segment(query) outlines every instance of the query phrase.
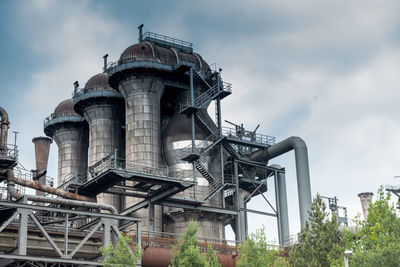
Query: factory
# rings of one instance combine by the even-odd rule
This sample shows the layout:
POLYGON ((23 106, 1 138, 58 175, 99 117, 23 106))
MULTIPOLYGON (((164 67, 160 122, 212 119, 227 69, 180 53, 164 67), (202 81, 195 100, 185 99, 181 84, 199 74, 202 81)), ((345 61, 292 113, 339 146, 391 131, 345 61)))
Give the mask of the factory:
POLYGON ((290 240, 287 196, 286 191, 285 168, 278 165, 268 165, 269 161, 293 150, 295 154, 300 219, 302 227, 306 223, 311 202, 311 193, 307 146, 300 137, 289 137, 277 143, 274 137, 245 129, 241 123, 226 122, 233 127, 223 127, 222 101, 233 93, 232 85, 222 79, 220 69, 214 69, 198 54, 194 52, 192 43, 150 32, 143 33, 143 25, 139 25, 139 42, 125 48, 117 62, 108 62, 108 55, 104 55, 104 71, 89 78, 83 87, 75 81, 72 97, 54 105, 44 123, 44 136, 33 138, 36 160, 36 170, 26 170, 18 164, 18 145, 8 143, 8 128, 13 116, 1 107, 0 170, 1 193, 0 210, 0 266, 26 266, 26 262, 43 266, 63 266, 102 265, 100 247, 115 244, 121 231, 133 236, 134 245, 142 248, 144 252, 140 266, 168 266, 171 258, 171 248, 192 220, 198 223, 198 243, 204 249, 212 243, 222 266, 235 266, 236 246, 245 240, 248 229, 247 214, 251 212, 276 218, 280 246, 286 246, 290 240), (276 199, 273 213, 247 209, 247 204, 252 198, 274 189, 276 199), (58 151, 58 173, 55 181, 46 176, 50 145, 54 142, 58 151), (235 235, 235 243, 226 241, 225 230, 226 225, 231 225, 235 235), (208 113, 211 104, 215 105, 213 116, 208 113), (274 188, 268 188, 268 180, 273 180, 274 188), (27 188, 35 189, 35 194, 29 194, 27 188))

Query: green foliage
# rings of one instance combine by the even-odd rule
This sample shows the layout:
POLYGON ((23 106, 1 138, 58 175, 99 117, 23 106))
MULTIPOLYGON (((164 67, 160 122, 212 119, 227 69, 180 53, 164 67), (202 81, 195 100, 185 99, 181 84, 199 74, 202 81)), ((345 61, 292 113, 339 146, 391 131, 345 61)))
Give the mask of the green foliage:
POLYGON ((218 262, 218 258, 216 253, 211 245, 209 243, 207 250, 207 254, 205 256, 205 266, 208 267, 219 267, 222 265, 218 262))
POLYGON ((130 246, 132 240, 129 236, 125 235, 121 232, 118 240, 117 247, 115 250, 111 241, 108 246, 101 248, 103 260, 100 262, 107 266, 136 266, 137 261, 141 258, 142 252, 138 250, 138 245, 132 253, 130 246))
POLYGON ((339 230, 339 225, 334 214, 331 219, 326 211, 326 206, 319 194, 317 194, 312 203, 311 210, 309 213, 309 223, 308 221, 303 229, 302 227, 299 237, 299 244, 290 252, 289 260, 292 265, 297 267, 308 266, 334 266, 338 264, 340 259, 343 259, 344 245, 342 234, 339 230))
POLYGON ((197 245, 196 232, 197 234, 197 224, 191 221, 188 226, 185 232, 178 241, 178 247, 173 246, 172 251, 172 256, 171 267, 191 266, 196 267, 201 267, 205 266, 205 260, 201 254, 200 255, 199 249, 197 245))
POLYGON ((240 245, 238 249, 238 260, 236 266, 239 267, 252 267, 275 266, 289 266, 287 261, 279 256, 279 251, 269 248, 266 239, 265 233, 265 229, 264 228, 260 229, 257 229, 255 233, 250 234, 245 242, 240 245))
POLYGON ((369 205, 368 212, 368 216, 366 221, 362 221, 359 217, 355 220, 357 226, 355 233, 345 233, 346 244, 347 248, 351 249, 354 253, 350 258, 350 266, 400 266, 400 220, 396 215, 396 211, 394 206, 390 204, 390 193, 385 194, 382 185, 377 192, 377 200, 369 205))

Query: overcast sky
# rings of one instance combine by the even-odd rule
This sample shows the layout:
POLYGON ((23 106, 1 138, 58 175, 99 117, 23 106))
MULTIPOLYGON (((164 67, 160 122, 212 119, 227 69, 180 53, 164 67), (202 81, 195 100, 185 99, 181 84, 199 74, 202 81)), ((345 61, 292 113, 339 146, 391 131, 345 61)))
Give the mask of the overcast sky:
MULTIPOLYGON (((223 79, 233 84, 233 94, 223 101, 223 118, 253 129, 260 123, 259 133, 275 136, 279 141, 291 136, 300 136, 308 144, 312 193, 338 197, 340 206, 347 206, 350 218, 362 211, 357 194, 366 191, 375 192, 380 185, 397 183, 393 176, 400 175, 400 118, 399 114, 400 54, 400 1, 305 1, 74 1, 18 1, 2 0, 0 4, 0 44, 1 66, 0 105, 8 111, 11 122, 10 132, 19 131, 20 162, 29 169, 34 169, 34 152, 31 138, 43 134, 43 119, 51 113, 59 102, 71 96, 74 81, 78 80, 82 87, 90 77, 101 71, 103 54, 109 53, 111 61, 116 61, 124 49, 137 41, 137 26, 144 22, 144 29, 193 42, 195 50, 210 64, 215 63, 223 69, 223 79)), ((291 233, 299 231, 299 222, 294 157, 293 152, 272 161, 286 167, 291 233)), ((251 232, 265 223, 270 239, 277 239, 274 221, 259 215, 252 215, 249 220, 251 232)), ((57 146, 52 144, 48 175, 57 177, 57 146)), ((251 200, 249 207, 270 211, 261 197, 251 200)), ((273 203, 273 194, 268 194, 273 203)))

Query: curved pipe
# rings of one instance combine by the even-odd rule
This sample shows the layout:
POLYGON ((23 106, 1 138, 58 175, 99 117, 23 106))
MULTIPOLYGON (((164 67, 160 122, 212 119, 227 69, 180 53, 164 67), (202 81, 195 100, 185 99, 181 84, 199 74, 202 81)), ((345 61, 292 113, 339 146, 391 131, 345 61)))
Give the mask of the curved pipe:
POLYGON ((290 151, 294 150, 295 154, 296 168, 297 179, 298 193, 300 214, 301 226, 305 228, 305 224, 308 219, 308 212, 311 207, 311 192, 310 179, 307 147, 304 141, 299 137, 292 136, 280 142, 265 149, 254 152, 250 157, 251 160, 263 162, 267 162, 267 161, 290 151))
POLYGON ((0 108, 0 115, 1 119, 0 130, 0 147, 5 147, 7 144, 8 131, 9 123, 8 115, 6 111, 1 106, 0 108))

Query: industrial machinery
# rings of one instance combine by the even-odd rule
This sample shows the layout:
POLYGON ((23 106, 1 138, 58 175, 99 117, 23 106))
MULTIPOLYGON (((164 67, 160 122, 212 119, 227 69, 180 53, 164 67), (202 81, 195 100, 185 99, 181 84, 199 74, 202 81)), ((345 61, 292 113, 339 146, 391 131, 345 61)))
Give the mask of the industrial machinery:
MULTIPOLYGON (((115 241, 119 233, 123 231, 135 237, 135 244, 145 247, 142 266, 167 266, 171 256, 170 247, 192 220, 197 222, 199 244, 212 243, 223 266, 234 266, 235 245, 246 239, 248 212, 276 217, 280 243, 283 247, 289 240, 288 204, 286 193, 285 169, 277 165, 268 166, 268 161, 292 150, 295 152, 301 223, 304 227, 311 202, 307 147, 300 137, 291 137, 278 143, 270 136, 247 130, 241 125, 228 122, 234 129, 222 125, 221 106, 222 100, 232 94, 232 85, 222 80, 220 70, 213 70, 199 54, 193 52, 192 43, 150 32, 142 33, 143 24, 139 28, 139 42, 125 49, 117 62, 109 63, 105 54, 103 72, 89 79, 84 88, 79 88, 78 82, 74 83, 73 97, 60 103, 44 123, 44 134, 54 139, 58 147, 58 167, 57 188, 50 187, 44 178, 37 179, 38 174, 44 176, 47 164, 38 165, 32 181, 24 183, 14 173, 17 157, 1 157, 0 174, 7 183, 8 191, 6 199, 0 203, 1 211, 9 215, 1 217, 0 240, 11 231, 19 233, 17 243, 1 249, 0 259, 18 259, 23 262, 33 255, 32 262, 81 264, 85 261, 95 266, 99 256, 99 247, 115 241), (256 195, 261 195, 275 212, 271 213, 247 209, 247 203, 256 195), (14 183, 45 191, 46 195, 30 196, 15 192, 14 183), (263 194, 269 189, 267 179, 274 179, 276 204, 274 208, 263 194), (225 239, 225 228, 229 224, 235 232, 236 242, 232 244, 225 239), (215 119, 210 117, 206 109, 215 101, 215 119), (41 233, 33 232, 32 224, 37 226, 41 233), (43 252, 40 246, 46 247, 49 252, 43 252), (40 248, 31 245, 38 241, 40 248), (42 259, 36 255, 46 255, 42 259), (71 242, 79 244, 74 247, 71 242)), ((1 155, 9 155, 11 150, 5 148, 9 118, 2 113, 1 155)), ((50 145, 50 138, 37 138, 50 145)), ((18 265, 18 261, 10 260, 10 264, 18 265)), ((41 145, 44 150, 48 152, 47 146, 41 145)))

